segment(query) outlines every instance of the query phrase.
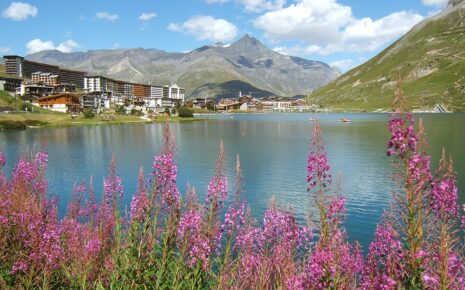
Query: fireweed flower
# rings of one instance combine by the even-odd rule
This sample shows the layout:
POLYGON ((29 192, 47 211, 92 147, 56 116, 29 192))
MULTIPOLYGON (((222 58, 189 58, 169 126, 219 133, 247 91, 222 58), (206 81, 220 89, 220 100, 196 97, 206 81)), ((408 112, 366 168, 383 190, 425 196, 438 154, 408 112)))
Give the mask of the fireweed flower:
POLYGON ((227 199, 228 189, 228 181, 226 176, 224 172, 225 165, 225 161, 223 141, 221 139, 219 152, 216 164, 216 169, 215 174, 209 182, 208 187, 206 199, 206 203, 208 206, 212 205, 216 207, 221 208, 223 203, 227 199))
POLYGON ((331 224, 336 224, 340 223, 344 219, 344 215, 346 211, 345 208, 345 201, 344 197, 332 197, 330 200, 328 212, 328 218, 331 224))
POLYGON ((139 171, 137 191, 133 196, 131 203, 131 211, 130 209, 131 220, 135 220, 140 221, 145 215, 149 209, 150 203, 147 193, 144 178, 144 174, 142 166, 139 171))
POLYGON ((2 152, 0 152, 0 169, 4 167, 6 163, 6 157, 4 153, 2 152))
POLYGON ((431 194, 431 207, 435 212, 437 214, 443 218, 447 216, 453 217, 457 216, 458 212, 457 206, 458 190, 455 179, 450 177, 444 179, 433 182, 433 188, 431 194))
POLYGON ((362 289, 398 289, 398 287, 401 283, 404 273, 403 264, 403 260, 405 257, 402 244, 396 237, 393 228, 388 224, 377 225, 374 239, 370 245, 365 266, 362 273, 362 281, 361 285, 362 289))
POLYGON ((418 140, 414 130, 414 120, 412 112, 407 114, 394 113, 391 120, 389 121, 388 128, 391 135, 390 139, 388 143, 388 147, 387 156, 396 155, 402 158, 405 156, 406 152, 415 150, 418 140))
POLYGON ((409 161, 407 166, 409 171, 410 179, 415 182, 422 180, 426 181, 428 183, 432 181, 432 176, 430 168, 430 161, 431 157, 426 155, 415 152, 411 157, 409 161))
POLYGON ((457 203, 458 195, 458 189, 456 184, 456 180, 454 172, 452 160, 448 162, 445 155, 445 151, 443 148, 442 156, 439 167, 438 174, 442 176, 432 182, 431 201, 431 208, 439 218, 444 219, 455 217, 457 217, 458 213, 457 203))
POLYGON ((159 192, 161 201, 164 206, 168 208, 174 209, 179 207, 180 197, 180 193, 177 187, 176 181, 177 173, 177 167, 174 163, 173 158, 173 152, 168 152, 165 154, 160 154, 155 156, 152 168, 153 168, 152 176, 154 177, 155 181, 156 190, 159 192))
POLYGON ((231 206, 230 206, 225 214, 223 223, 221 226, 222 233, 226 232, 230 235, 231 235, 234 225, 234 230, 238 230, 241 226, 245 224, 244 212, 245 208, 245 203, 240 203, 239 207, 231 206))
POLYGON ((117 167, 115 155, 113 155, 109 168, 109 175, 105 178, 104 183, 104 196, 106 201, 110 203, 111 202, 115 202, 118 197, 122 198, 123 196, 123 187, 122 182, 120 177, 117 173, 117 167))
POLYGON ((307 190, 309 191, 317 186, 320 186, 324 188, 330 185, 332 181, 332 177, 330 173, 330 167, 327 159, 327 155, 325 151, 322 136, 321 128, 318 120, 317 120, 313 131, 313 135, 311 143, 311 148, 310 153, 307 160, 307 181, 309 184, 307 190))
POLYGON ((208 265, 210 253, 211 251, 209 239, 203 234, 202 216, 200 212, 196 210, 189 210, 181 216, 177 230, 177 243, 179 248, 187 250, 187 265, 192 268, 199 261, 205 270, 208 265))
POLYGON ((13 187, 20 186, 25 186, 33 193, 42 198, 45 196, 48 188, 48 183, 45 177, 45 172, 47 165, 48 156, 46 152, 38 152, 35 158, 29 157, 25 157, 19 160, 14 169, 12 177, 12 183, 13 187))

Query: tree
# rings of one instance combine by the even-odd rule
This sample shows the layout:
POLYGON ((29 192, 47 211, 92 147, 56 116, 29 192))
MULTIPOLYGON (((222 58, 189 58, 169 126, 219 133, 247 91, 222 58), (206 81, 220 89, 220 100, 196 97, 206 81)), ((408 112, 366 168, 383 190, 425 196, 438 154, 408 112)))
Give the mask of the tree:
POLYGON ((184 118, 193 117, 193 110, 191 108, 183 106, 178 109, 178 113, 179 117, 184 118))

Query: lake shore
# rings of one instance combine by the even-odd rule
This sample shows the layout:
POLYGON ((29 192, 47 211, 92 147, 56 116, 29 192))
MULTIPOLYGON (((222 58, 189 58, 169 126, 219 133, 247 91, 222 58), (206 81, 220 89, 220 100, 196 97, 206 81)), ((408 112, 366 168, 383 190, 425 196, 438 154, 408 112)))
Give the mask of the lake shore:
POLYGON ((182 118, 175 116, 159 116, 155 119, 142 118, 138 116, 120 115, 115 115, 113 119, 109 120, 101 116, 97 116, 91 119, 87 119, 80 115, 73 118, 67 114, 61 114, 23 113, 0 113, 0 130, 23 130, 29 128, 60 127, 96 126, 135 124, 165 123, 168 119, 171 122, 184 122, 203 121, 208 119, 206 118, 182 118))

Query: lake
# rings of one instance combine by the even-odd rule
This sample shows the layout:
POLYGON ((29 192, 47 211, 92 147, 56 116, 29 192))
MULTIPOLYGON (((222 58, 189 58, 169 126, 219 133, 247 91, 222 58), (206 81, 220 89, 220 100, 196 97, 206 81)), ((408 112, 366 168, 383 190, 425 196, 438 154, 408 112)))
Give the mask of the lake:
MULTIPOLYGON (((283 207, 289 207, 296 212, 300 222, 304 223, 309 212, 310 198, 306 190, 306 163, 313 122, 309 122, 310 114, 237 114, 233 115, 210 116, 208 121, 172 124, 177 146, 176 155, 178 166, 178 185, 183 193, 188 183, 196 187, 199 199, 204 199, 208 182, 213 174, 220 140, 224 140, 230 184, 233 183, 236 154, 240 156, 244 180, 244 198, 250 205, 253 217, 260 221, 272 197, 283 207)), ((7 155, 8 160, 5 170, 9 174, 20 152, 44 143, 49 153, 49 191, 60 198, 60 214, 63 215, 74 184, 93 176, 97 193, 102 193, 103 183, 112 154, 116 154, 119 172, 125 186, 125 201, 128 205, 135 190, 138 170, 141 165, 147 174, 150 172, 154 154, 159 151, 164 124, 31 129, 23 131, 0 132, 0 146, 7 155)), ((361 113, 357 114, 320 114, 312 116, 320 119, 333 177, 341 174, 347 211, 346 225, 350 239, 359 241, 366 250, 375 228, 384 210, 389 206, 393 189, 391 160, 386 157, 386 144, 388 140, 387 122, 390 116, 386 114, 361 113), (340 123, 340 117, 350 118, 352 123, 340 123)), ((461 204, 465 201, 465 152, 463 142, 465 138, 465 114, 434 114, 416 115, 417 121, 420 116, 424 121, 433 167, 438 163, 443 145, 452 156, 457 174, 461 204)))

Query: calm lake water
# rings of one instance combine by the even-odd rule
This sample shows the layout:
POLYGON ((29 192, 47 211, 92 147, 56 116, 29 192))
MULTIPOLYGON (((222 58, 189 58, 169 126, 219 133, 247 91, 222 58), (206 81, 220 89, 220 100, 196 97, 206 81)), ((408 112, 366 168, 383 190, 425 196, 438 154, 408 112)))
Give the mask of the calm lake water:
MULTIPOLYGON (((253 217, 260 221, 273 195, 280 206, 293 208, 300 222, 304 223, 309 212, 310 199, 306 189, 306 162, 313 123, 309 121, 309 114, 268 114, 264 115, 230 115, 209 117, 211 120, 172 125, 177 144, 178 184, 183 193, 188 182, 197 189, 199 199, 203 200, 208 183, 214 171, 220 138, 224 140, 229 176, 232 184, 233 179, 235 156, 239 153, 244 177, 244 198, 251 206, 253 217)), ((129 203, 136 186, 138 170, 141 165, 146 173, 150 172, 154 154, 159 151, 164 124, 151 124, 68 128, 32 129, 24 131, 0 132, 0 141, 7 155, 8 161, 5 171, 9 174, 21 150, 46 144, 49 155, 49 168, 48 172, 50 192, 60 197, 60 214, 63 215, 74 183, 94 177, 94 186, 99 194, 102 190, 104 177, 113 152, 117 155, 118 168, 125 187, 125 203, 129 203)), ((333 175, 342 175, 347 211, 346 226, 351 240, 358 240, 366 250, 377 223, 390 202, 393 183, 390 178, 392 170, 391 162, 386 156, 388 114, 325 114, 315 115, 321 120, 325 142, 333 175), (353 121, 347 125, 338 121, 343 116, 353 121)), ((431 114, 415 116, 422 117, 425 126, 434 168, 439 159, 443 144, 453 157, 458 179, 461 203, 465 202, 465 114, 431 114)))

